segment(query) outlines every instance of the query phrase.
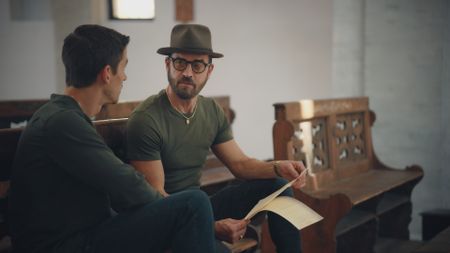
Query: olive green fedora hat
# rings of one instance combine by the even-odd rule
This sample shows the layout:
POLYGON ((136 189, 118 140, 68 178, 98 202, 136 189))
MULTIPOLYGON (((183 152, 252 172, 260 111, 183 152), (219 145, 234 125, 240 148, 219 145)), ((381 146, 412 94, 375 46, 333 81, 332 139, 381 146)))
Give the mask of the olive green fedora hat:
POLYGON ((172 29, 170 41, 170 47, 164 47, 157 50, 157 53, 164 55, 170 55, 175 52, 198 54, 206 54, 213 58, 220 58, 224 55, 219 53, 212 51, 211 34, 209 28, 203 25, 195 24, 178 24, 172 29))

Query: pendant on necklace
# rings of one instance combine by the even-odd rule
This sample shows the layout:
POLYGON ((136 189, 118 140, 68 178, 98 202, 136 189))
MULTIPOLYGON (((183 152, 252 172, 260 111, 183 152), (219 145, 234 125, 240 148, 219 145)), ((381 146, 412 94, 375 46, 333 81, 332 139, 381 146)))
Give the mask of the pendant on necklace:
POLYGON ((190 119, 186 119, 186 124, 189 125, 190 123, 190 119))

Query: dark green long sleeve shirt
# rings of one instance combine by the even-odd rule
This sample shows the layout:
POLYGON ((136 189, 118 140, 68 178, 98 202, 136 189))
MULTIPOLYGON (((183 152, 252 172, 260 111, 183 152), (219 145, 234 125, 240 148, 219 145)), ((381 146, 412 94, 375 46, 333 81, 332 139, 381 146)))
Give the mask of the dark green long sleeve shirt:
POLYGON ((148 185, 142 175, 116 157, 97 133, 90 119, 84 114, 76 101, 69 96, 57 95, 52 95, 51 100, 34 114, 21 136, 12 172, 10 198, 10 219, 14 248, 19 252, 41 252, 68 238, 77 238, 81 243, 84 239, 81 234, 111 217, 111 208, 118 212, 160 199, 161 195, 148 185))

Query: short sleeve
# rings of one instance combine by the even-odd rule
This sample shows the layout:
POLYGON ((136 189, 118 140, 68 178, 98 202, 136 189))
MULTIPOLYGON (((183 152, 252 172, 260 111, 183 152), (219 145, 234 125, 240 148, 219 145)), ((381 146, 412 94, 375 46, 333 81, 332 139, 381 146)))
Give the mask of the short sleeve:
POLYGON ((162 137, 157 130, 157 125, 153 118, 146 114, 142 112, 135 112, 129 119, 127 126, 127 160, 133 160, 144 161, 161 160, 162 137))
POLYGON ((215 109, 215 113, 217 114, 218 126, 218 131, 212 145, 215 145, 226 142, 233 139, 232 131, 231 130, 230 124, 221 106, 219 105, 214 101, 213 102, 215 109))

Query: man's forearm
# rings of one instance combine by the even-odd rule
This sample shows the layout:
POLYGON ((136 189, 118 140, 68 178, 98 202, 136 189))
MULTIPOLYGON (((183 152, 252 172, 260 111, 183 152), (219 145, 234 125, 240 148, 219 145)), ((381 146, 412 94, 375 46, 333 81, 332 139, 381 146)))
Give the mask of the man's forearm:
POLYGON ((160 193, 165 197, 169 195, 165 190, 164 188, 165 182, 165 177, 163 168, 160 165, 160 161, 130 161, 131 165, 144 176, 146 180, 154 189, 160 193))
POLYGON ((274 170, 274 162, 267 162, 259 160, 253 158, 249 158, 249 159, 235 163, 230 169, 235 176, 239 178, 246 179, 255 179, 257 178, 261 179, 266 178, 273 178, 277 176, 274 170))

